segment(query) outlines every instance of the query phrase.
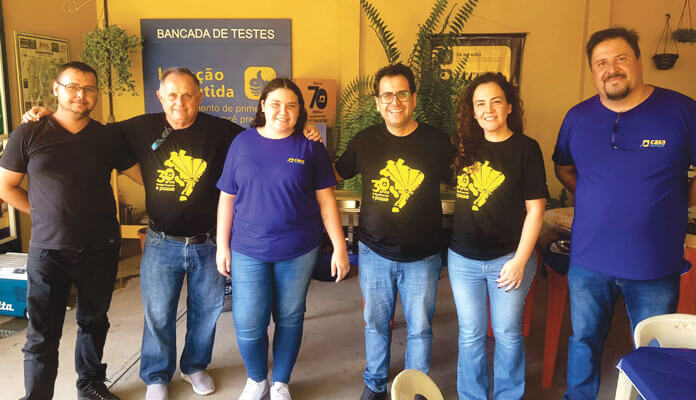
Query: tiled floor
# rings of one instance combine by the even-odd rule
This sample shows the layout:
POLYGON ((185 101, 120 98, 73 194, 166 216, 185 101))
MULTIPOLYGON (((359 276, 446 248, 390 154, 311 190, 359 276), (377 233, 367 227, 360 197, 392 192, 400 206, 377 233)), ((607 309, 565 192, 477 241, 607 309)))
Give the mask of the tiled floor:
MULTIPOLYGON (((361 377, 364 364, 362 306, 357 277, 353 276, 340 284, 313 282, 310 288, 302 349, 291 382, 291 390, 295 399, 357 399, 363 387, 361 377)), ((144 386, 138 377, 140 338, 142 333, 142 313, 137 268, 138 256, 123 260, 119 276, 125 277, 115 291, 110 316, 112 326, 108 339, 104 360, 109 364, 108 375, 113 384, 112 390, 125 400, 144 398, 144 386)), ((531 334, 527 339, 527 399, 561 399, 565 384, 567 338, 569 334, 568 310, 566 310, 553 385, 549 391, 541 387, 546 300, 546 279, 540 279, 531 334)), ((447 399, 456 399, 456 354, 457 330, 456 313, 446 272, 443 270, 434 325, 434 339, 431 374, 447 399)), ((245 380, 245 371, 237 350, 231 313, 223 313, 219 321, 214 356, 210 369, 219 389, 208 399, 237 399, 245 380)), ((12 326, 19 331, 0 340, 0 386, 3 399, 17 399, 23 395, 21 348, 24 342, 24 321, 0 316, 0 334, 4 327, 12 326)), ((622 304, 618 304, 613 326, 606 343, 602 366, 602 383, 600 399, 613 399, 617 375, 614 365, 620 357, 631 350, 628 323, 622 304)), ((59 378, 56 383, 56 399, 75 399, 73 357, 75 332, 74 309, 67 313, 61 349, 59 378)), ((396 317, 393 336, 391 378, 402 368, 406 339, 403 318, 399 310, 396 317)), ((178 372, 170 386, 170 400, 199 398, 179 377, 178 372)), ((182 297, 177 331, 180 347, 185 331, 185 302, 182 297)), ((488 348, 490 356, 495 342, 489 338, 488 348)))

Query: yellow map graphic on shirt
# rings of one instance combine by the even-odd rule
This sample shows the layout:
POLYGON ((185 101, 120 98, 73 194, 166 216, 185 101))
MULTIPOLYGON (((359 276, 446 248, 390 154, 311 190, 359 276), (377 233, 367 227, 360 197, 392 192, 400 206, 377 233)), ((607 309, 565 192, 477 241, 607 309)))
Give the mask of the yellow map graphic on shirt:
POLYGON ((396 162, 388 159, 386 167, 379 171, 383 177, 372 181, 373 186, 372 193, 372 200, 385 202, 390 201, 392 195, 397 199, 392 208, 392 212, 397 213, 404 207, 408 200, 424 180, 425 176, 422 172, 404 165, 404 160, 399 158, 396 162))
POLYGON ((464 168, 462 174, 457 176, 457 198, 469 199, 471 195, 476 197, 472 205, 472 211, 478 211, 484 205, 495 190, 504 182, 505 178, 503 173, 494 169, 488 165, 490 161, 485 161, 484 164, 477 162, 470 166, 464 168))
POLYGON ((207 168, 207 162, 201 159, 197 159, 186 155, 186 150, 179 150, 179 152, 171 152, 169 159, 164 162, 164 166, 169 167, 162 170, 157 170, 158 178, 156 181, 155 190, 162 191, 172 192, 176 190, 177 186, 183 188, 179 197, 179 201, 183 202, 187 200, 192 193, 196 184, 207 168))

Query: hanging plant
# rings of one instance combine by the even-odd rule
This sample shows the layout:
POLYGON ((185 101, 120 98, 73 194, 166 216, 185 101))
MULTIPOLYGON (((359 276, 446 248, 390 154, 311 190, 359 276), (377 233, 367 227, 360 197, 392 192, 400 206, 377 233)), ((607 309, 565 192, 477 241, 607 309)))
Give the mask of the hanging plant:
POLYGON ((672 35, 673 39, 678 42, 687 43, 691 44, 696 43, 696 30, 693 26, 691 6, 690 5, 690 0, 685 0, 679 22, 677 26, 678 29, 675 30, 672 35), (687 8, 688 10, 689 28, 681 28, 687 8))
MULTIPOLYGON (((430 13, 426 19, 418 28, 417 37, 410 54, 404 64, 408 65, 414 73, 418 89, 418 100, 414 115, 415 120, 438 127, 448 134, 452 134, 456 128, 457 95, 470 80, 464 69, 466 58, 459 62, 448 79, 442 79, 442 69, 437 61, 441 54, 451 50, 479 0, 465 0, 462 5, 455 4, 450 7, 448 0, 435 0, 430 13), (431 44, 434 37, 439 38, 436 50, 431 44)), ((374 74, 354 78, 342 92, 337 105, 336 120, 334 131, 335 154, 340 157, 348 143, 359 131, 384 121, 375 106, 373 94, 374 74)), ((397 47, 393 32, 389 30, 376 7, 367 0, 360 0, 361 8, 384 50, 387 63, 392 64, 399 62, 401 55, 397 47)), ((357 176, 349 180, 342 181, 341 188, 349 190, 361 190, 361 177, 357 176)))
POLYGON ((657 69, 662 70, 667 70, 673 67, 679 57, 676 41, 674 43, 675 53, 667 53, 667 45, 670 38, 671 28, 669 22, 671 16, 669 13, 665 15, 666 18, 665 27, 658 41, 657 47, 654 55, 652 58, 657 69), (658 53, 661 42, 664 42, 663 48, 661 53, 658 53))
POLYGON ((673 32, 673 37, 675 41, 686 43, 692 43, 690 44, 696 43, 696 29, 678 29, 673 32))
POLYGON ((104 88, 108 93, 113 94, 131 93, 135 95, 135 84, 130 71, 131 64, 130 53, 140 48, 142 44, 142 39, 134 35, 130 35, 115 24, 104 28, 98 28, 86 34, 83 38, 83 49, 80 59, 92 67, 97 71, 100 82, 106 82, 104 88))

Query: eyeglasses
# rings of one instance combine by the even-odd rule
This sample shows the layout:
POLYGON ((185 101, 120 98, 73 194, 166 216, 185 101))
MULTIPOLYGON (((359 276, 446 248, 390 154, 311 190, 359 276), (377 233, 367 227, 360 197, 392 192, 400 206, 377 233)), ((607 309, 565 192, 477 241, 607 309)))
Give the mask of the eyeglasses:
POLYGON ((617 113, 617 116, 614 122, 612 127, 611 140, 611 144, 612 148, 616 150, 625 151, 640 152, 645 150, 647 148, 640 146, 637 148, 630 148, 620 147, 616 143, 616 136, 619 124, 620 116, 621 118, 622 113, 617 113))
POLYGON ((382 93, 377 96, 382 104, 391 104, 396 96, 398 102, 405 102, 409 100, 411 96, 411 92, 407 90, 403 90, 395 93, 391 92, 386 92, 382 93))
POLYGON ((56 83, 62 86, 71 94, 76 94, 80 92, 80 90, 83 90, 85 94, 92 95, 97 93, 98 92, 98 88, 93 86, 81 86, 74 84, 65 84, 56 81, 56 83))

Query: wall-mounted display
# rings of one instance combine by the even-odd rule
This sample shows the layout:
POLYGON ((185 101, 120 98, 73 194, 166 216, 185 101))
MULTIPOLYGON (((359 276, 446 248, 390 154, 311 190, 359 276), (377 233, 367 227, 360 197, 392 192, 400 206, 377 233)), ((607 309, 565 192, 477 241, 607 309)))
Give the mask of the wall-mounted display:
MULTIPOLYGON (((438 52, 439 60, 442 70, 442 79, 448 79, 448 74, 452 72, 462 60, 467 59, 465 68, 468 78, 472 79, 484 72, 501 72, 514 86, 519 87, 522 54, 526 37, 526 33, 512 33, 510 34, 461 34, 456 38, 457 44, 447 51, 438 52)), ((432 44, 435 50, 443 39, 435 35, 432 44)))
POLYGON ((23 114, 34 106, 40 106, 55 109, 55 98, 52 93, 52 83, 58 66, 69 61, 69 54, 68 41, 64 39, 14 32, 15 46, 16 52, 20 114, 23 114))
POLYGON ((165 69, 176 66, 188 67, 200 80, 204 96, 200 108, 202 112, 229 119, 242 126, 248 126, 255 116, 258 100, 263 88, 269 81, 278 76, 291 77, 291 19, 141 19, 141 36, 143 40, 143 73, 145 109, 146 113, 161 112, 161 106, 155 94, 159 86, 159 76, 165 69))

